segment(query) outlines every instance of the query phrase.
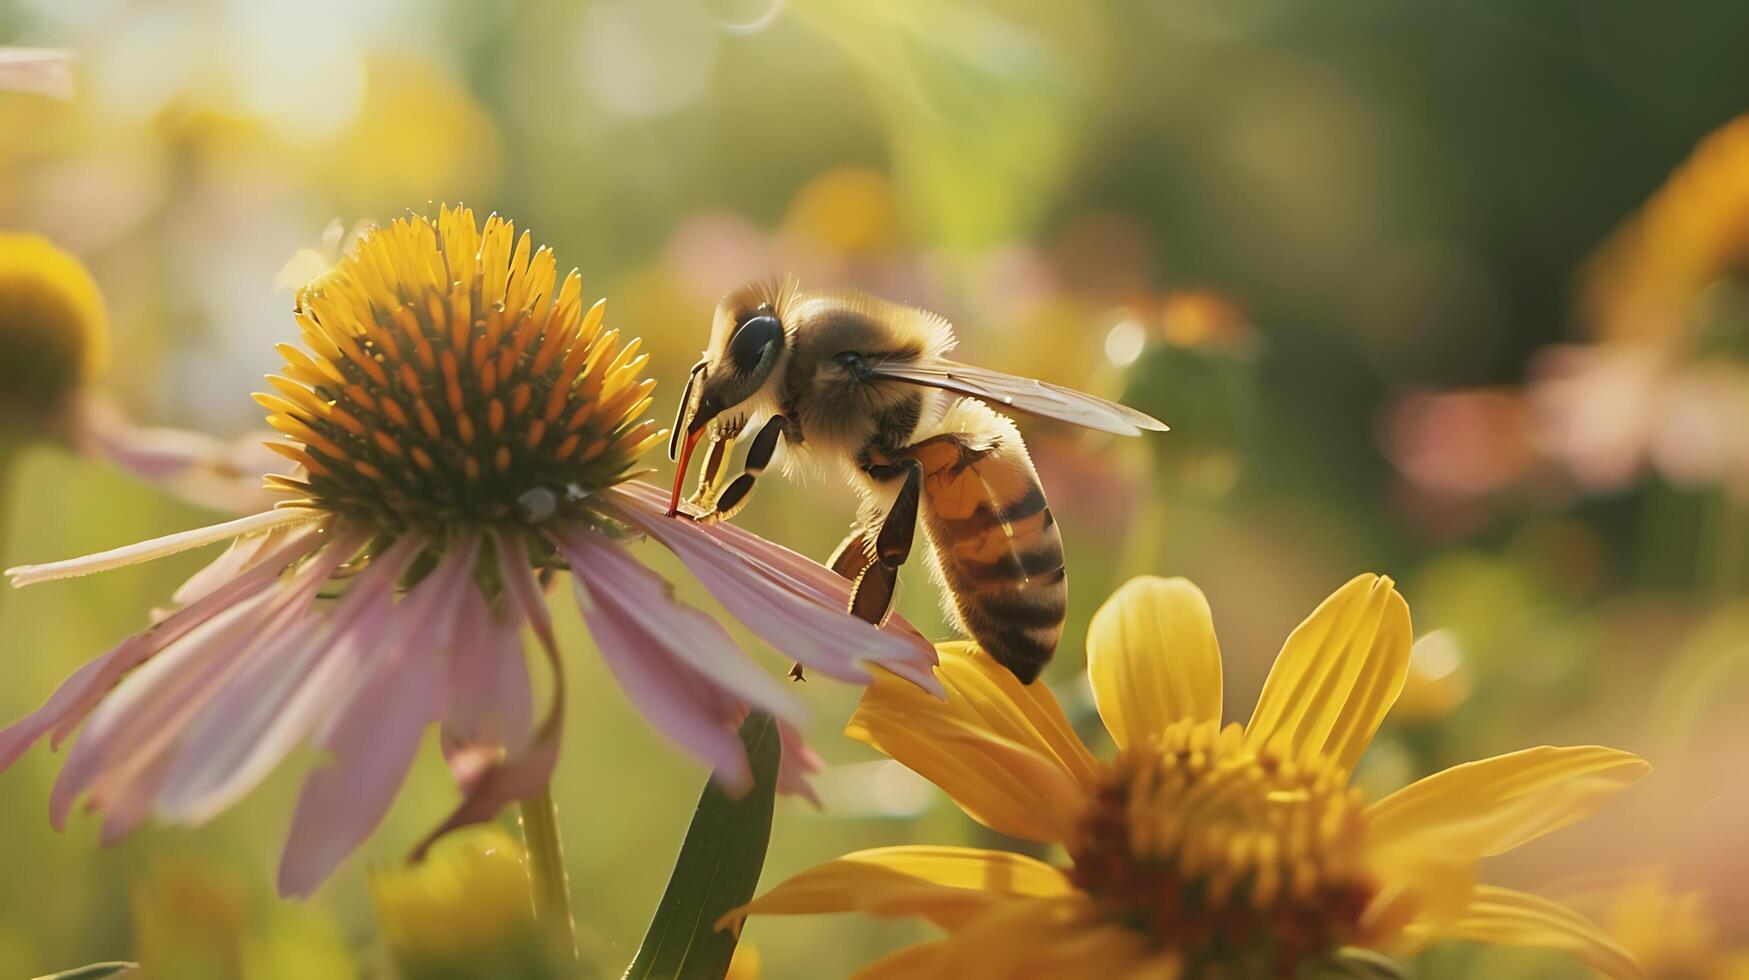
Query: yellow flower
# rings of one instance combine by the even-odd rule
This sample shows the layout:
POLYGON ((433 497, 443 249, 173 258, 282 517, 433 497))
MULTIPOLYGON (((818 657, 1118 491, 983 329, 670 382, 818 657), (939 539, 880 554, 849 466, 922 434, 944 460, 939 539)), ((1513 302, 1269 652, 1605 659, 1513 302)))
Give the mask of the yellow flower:
POLYGON ((1696 300, 1709 285, 1738 271, 1749 254, 1749 115, 1740 116, 1708 135, 1633 218, 1620 227, 1591 260, 1586 275, 1583 302, 1602 340, 1648 342, 1680 350, 1693 343, 1690 319, 1696 300))
POLYGON ((526 858, 520 843, 500 827, 489 825, 465 829, 436 843, 422 862, 373 871, 369 881, 378 924, 401 975, 409 980, 495 976, 557 977, 562 959, 538 926, 530 896, 526 858))
POLYGON ((892 185, 881 171, 863 167, 843 167, 829 170, 815 177, 801 188, 790 203, 784 222, 785 231, 810 242, 813 248, 849 255, 878 253, 891 250, 900 238, 898 204, 892 185))
POLYGON ((75 391, 98 376, 107 357, 107 317, 100 293, 88 271, 76 257, 37 235, 0 232, 0 422, 20 423, 36 429, 64 413, 75 391))
POLYGON ((1092 756, 1044 685, 1022 686, 974 646, 944 645, 938 671, 949 693, 945 704, 888 676, 871 686, 847 731, 937 783, 975 820, 1005 834, 1064 847, 1069 863, 1061 867, 1019 854, 957 847, 899 846, 855 853, 789 879, 731 916, 861 911, 881 916, 919 915, 948 931, 946 938, 899 951, 864 970, 862 977, 1240 977, 1282 975, 1361 949, 1401 955, 1446 938, 1564 949, 1614 977, 1639 976, 1632 959, 1580 916, 1537 896, 1477 883, 1476 863, 1583 818, 1650 770, 1634 755, 1602 747, 1540 747, 1454 767, 1368 805, 1348 776, 1403 685, 1410 658, 1410 612, 1388 578, 1363 574, 1328 598, 1285 642, 1248 723, 1222 726, 1222 667, 1209 607, 1201 591, 1184 579, 1138 578, 1122 587, 1095 616, 1088 638, 1088 668, 1097 708, 1119 750, 1111 762, 1092 756))
POLYGON ((1731 949, 1722 938, 1706 892, 1672 889, 1662 873, 1644 872, 1612 894, 1601 919, 1608 934, 1625 949, 1630 951, 1654 980, 1749 980, 1749 949, 1731 949))

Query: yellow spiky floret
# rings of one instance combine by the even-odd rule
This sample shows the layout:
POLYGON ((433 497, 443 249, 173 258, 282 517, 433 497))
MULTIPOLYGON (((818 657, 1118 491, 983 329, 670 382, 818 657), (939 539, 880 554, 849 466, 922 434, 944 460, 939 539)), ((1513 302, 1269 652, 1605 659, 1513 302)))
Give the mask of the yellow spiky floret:
POLYGON ((286 366, 255 399, 269 411, 268 423, 290 438, 269 446, 303 466, 302 476, 272 481, 303 504, 365 517, 390 530, 410 525, 433 527, 544 520, 549 508, 527 505, 530 492, 561 504, 626 479, 634 461, 661 437, 653 421, 643 418, 654 382, 641 375, 647 361, 635 340, 621 347, 617 330, 603 330, 604 301, 583 307, 581 276, 574 270, 559 281, 553 253, 493 214, 479 227, 471 210, 442 208, 437 221, 408 216, 367 234, 335 268, 298 293, 296 315, 306 350, 281 344, 286 366))

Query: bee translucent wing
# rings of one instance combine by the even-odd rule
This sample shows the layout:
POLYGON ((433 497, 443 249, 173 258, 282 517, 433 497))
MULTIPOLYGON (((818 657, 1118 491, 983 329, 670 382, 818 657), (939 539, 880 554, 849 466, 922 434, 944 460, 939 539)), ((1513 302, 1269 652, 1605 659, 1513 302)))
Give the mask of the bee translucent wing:
POLYGON ((976 398, 995 405, 1061 421, 1091 429, 1126 436, 1140 435, 1142 430, 1167 431, 1166 425, 1148 415, 1118 403, 1052 384, 939 358, 920 361, 887 362, 870 365, 870 377, 874 379, 897 380, 941 389, 976 398))

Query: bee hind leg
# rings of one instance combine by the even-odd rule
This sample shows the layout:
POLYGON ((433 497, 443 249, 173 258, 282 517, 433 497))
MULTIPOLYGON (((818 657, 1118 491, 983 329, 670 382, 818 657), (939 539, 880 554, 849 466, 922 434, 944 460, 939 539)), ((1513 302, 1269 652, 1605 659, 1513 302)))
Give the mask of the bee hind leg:
MULTIPOLYGON (((829 560, 829 568, 853 582, 848 611, 855 617, 877 626, 882 625, 890 614, 896 591, 898 569, 908 559, 914 539, 921 492, 922 466, 915 460, 906 460, 874 473, 878 478, 903 472, 906 479, 878 527, 856 527, 840 544, 829 560)), ((803 667, 796 663, 789 672, 792 680, 805 680, 803 667)))
POLYGON ((854 527, 832 553, 826 564, 839 577, 854 582, 874 559, 872 550, 871 529, 860 524, 854 527))
MULTIPOLYGON (((872 533, 874 529, 858 523, 834 550, 826 562, 827 567, 836 575, 854 584, 874 561, 872 533)), ((804 669, 800 663, 793 665, 789 673, 793 680, 805 680, 804 669)))
POLYGON ((890 613, 896 589, 898 568, 908 559, 914 539, 921 492, 922 466, 911 458, 895 465, 904 471, 904 482, 875 534, 872 559, 855 579, 849 609, 853 616, 878 626, 882 624, 890 613))

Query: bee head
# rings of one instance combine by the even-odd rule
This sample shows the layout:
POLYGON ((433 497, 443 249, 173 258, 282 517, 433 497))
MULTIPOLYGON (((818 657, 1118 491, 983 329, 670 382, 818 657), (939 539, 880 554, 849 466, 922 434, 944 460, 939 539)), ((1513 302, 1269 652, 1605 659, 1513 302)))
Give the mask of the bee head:
POLYGON ((786 334, 778 309, 792 287, 757 282, 728 295, 717 309, 710 348, 692 368, 669 439, 669 458, 679 460, 676 488, 683 477, 693 447, 711 423, 757 396, 767 385, 786 346, 786 334))

